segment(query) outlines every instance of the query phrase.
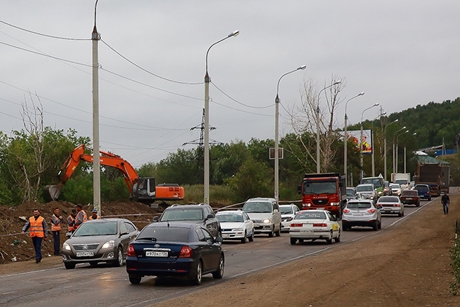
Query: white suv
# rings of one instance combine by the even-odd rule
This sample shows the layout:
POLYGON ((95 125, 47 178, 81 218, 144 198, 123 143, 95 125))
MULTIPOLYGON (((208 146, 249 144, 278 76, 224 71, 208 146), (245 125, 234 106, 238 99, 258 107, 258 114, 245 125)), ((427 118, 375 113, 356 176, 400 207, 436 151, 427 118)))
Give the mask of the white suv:
POLYGON ((246 212, 254 223, 254 229, 256 234, 261 233, 267 233, 271 238, 275 233, 278 237, 281 232, 281 214, 279 210, 279 206, 274 198, 251 198, 246 201, 243 207, 243 211, 246 212))

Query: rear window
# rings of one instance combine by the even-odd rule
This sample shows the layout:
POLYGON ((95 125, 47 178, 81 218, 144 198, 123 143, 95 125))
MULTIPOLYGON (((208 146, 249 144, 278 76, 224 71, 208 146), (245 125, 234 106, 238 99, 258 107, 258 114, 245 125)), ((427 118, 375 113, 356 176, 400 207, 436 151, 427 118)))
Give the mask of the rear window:
POLYGON ((350 209, 367 209, 372 207, 371 203, 367 202, 351 202, 353 203, 348 203, 348 205, 346 207, 350 209))
POLYGON ((190 242, 190 228, 168 227, 145 227, 142 231, 138 236, 136 240, 160 241, 171 242, 190 242))
POLYGON ((294 219, 326 219, 326 215, 325 212, 318 212, 304 211, 300 211, 302 212, 298 212, 294 219))
POLYGON ((401 194, 401 196, 418 196, 418 195, 417 191, 409 190, 403 190, 401 194))
POLYGON ((399 201, 398 197, 385 196, 381 196, 383 197, 380 197, 378 201, 381 202, 399 202, 399 201))
POLYGON ((428 189, 428 187, 424 186, 416 186, 413 188, 419 191, 427 191, 428 189))

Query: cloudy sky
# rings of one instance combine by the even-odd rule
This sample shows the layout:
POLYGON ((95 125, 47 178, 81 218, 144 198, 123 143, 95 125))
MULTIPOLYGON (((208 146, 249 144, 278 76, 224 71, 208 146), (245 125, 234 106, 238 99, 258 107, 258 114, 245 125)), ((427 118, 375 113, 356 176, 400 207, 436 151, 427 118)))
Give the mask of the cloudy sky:
MULTIPOLYGON (((136 167, 148 162, 157 162, 178 149, 189 149, 196 145, 182 145, 200 138, 200 130, 189 130, 201 124, 204 101, 205 54, 210 45, 238 29, 241 33, 212 47, 208 60, 210 78, 210 125, 217 127, 210 134, 210 139, 225 143, 240 140, 274 139, 274 103, 277 82, 281 75, 302 65, 308 68, 282 78, 279 94, 283 106, 288 109, 300 103, 300 91, 305 80, 313 80, 319 91, 336 76, 346 80, 338 110, 336 127, 343 127, 345 101, 363 91, 365 95, 349 102, 347 111, 350 124, 358 123, 365 108, 379 102, 387 115, 433 101, 438 103, 459 97, 460 45, 460 1, 450 1, 373 1, 247 0, 207 1, 99 0, 97 7, 97 27, 102 39, 99 43, 100 146, 102 150, 119 154, 136 167)), ((23 128, 21 116, 22 104, 40 101, 43 107, 45 125, 57 129, 76 129, 79 135, 92 137, 92 43, 90 39, 94 23, 94 1, 29 0, 25 1, 3 1, 0 13, 0 130, 7 134, 23 128)), ((285 109, 281 107, 280 132, 284 134, 291 131, 285 109)), ((365 112, 365 117, 371 119, 379 115, 379 108, 365 112)))

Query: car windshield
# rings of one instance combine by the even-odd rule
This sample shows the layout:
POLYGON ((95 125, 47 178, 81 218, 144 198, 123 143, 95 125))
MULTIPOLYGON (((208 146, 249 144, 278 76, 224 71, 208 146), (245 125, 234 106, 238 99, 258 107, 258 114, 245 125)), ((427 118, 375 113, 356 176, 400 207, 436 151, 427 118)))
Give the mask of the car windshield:
POLYGON ((355 196, 355 190, 353 189, 347 189, 346 191, 346 195, 349 196, 355 196))
POLYGON ((372 207, 371 203, 369 202, 352 202, 350 203, 347 204, 349 205, 345 206, 349 209, 367 209, 372 207))
POLYGON ((378 202, 399 202, 399 201, 398 197, 387 196, 383 196, 379 198, 378 202))
POLYGON ((291 206, 283 207, 285 206, 280 206, 280 213, 283 214, 293 214, 293 210, 291 206))
POLYGON ((325 212, 318 212, 304 211, 300 211, 295 217, 294 219, 326 219, 326 215, 325 212))
POLYGON ((308 182, 304 182, 304 186, 303 193, 308 195, 309 194, 333 194, 337 192, 336 186, 336 182, 334 181, 306 181, 308 182))
POLYGON ((374 178, 363 178, 361 181, 362 184, 373 184, 376 189, 382 187, 383 185, 383 178, 376 177, 374 178))
POLYGON ((115 221, 108 221, 106 222, 84 223, 80 225, 80 227, 74 232, 73 237, 94 236, 116 235, 117 233, 117 222, 115 221))
POLYGON ((404 184, 408 184, 408 181, 406 180, 395 180, 395 184, 396 183, 401 185, 402 184, 406 185, 404 184))
POLYGON ((202 209, 198 208, 194 209, 173 209, 164 211, 163 215, 161 217, 160 221, 181 221, 188 220, 186 221, 195 220, 203 220, 203 214, 202 209))
POLYGON ((243 222, 243 216, 240 214, 233 214, 229 213, 231 214, 218 214, 216 215, 217 219, 221 222, 243 222))
POLYGON ((372 192, 373 190, 372 186, 370 185, 358 185, 356 189, 357 192, 372 192))
POLYGON ((391 184, 390 187, 393 188, 400 188, 400 185, 398 184, 391 184))
POLYGON ((141 232, 136 239, 137 241, 142 240, 154 241, 173 242, 190 242, 190 229, 188 228, 175 227, 171 227, 145 227, 141 232))
POLYGON ((248 213, 271 213, 272 211, 272 206, 270 202, 246 202, 243 207, 243 211, 244 211, 248 213))

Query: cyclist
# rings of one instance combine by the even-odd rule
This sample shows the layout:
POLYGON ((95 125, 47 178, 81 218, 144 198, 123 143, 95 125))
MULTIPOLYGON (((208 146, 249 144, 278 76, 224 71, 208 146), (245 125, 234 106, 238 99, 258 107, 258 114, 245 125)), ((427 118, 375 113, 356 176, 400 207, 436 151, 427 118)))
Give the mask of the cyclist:
POLYGON ((441 200, 443 207, 444 214, 448 214, 448 206, 450 202, 450 201, 449 197, 445 191, 442 196, 441 200))

